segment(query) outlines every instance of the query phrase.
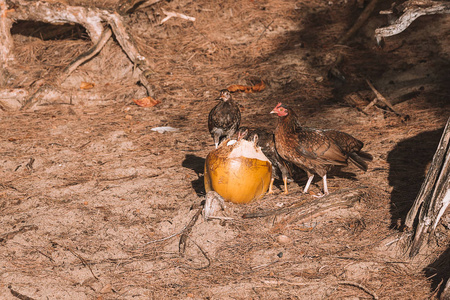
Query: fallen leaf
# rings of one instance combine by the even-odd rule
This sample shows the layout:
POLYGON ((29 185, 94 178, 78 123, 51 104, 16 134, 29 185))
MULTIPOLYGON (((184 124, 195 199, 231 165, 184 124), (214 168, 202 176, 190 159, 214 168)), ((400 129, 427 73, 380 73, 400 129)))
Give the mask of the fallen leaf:
POLYGON ((149 96, 144 98, 138 99, 133 99, 133 100, 138 106, 145 107, 152 107, 160 103, 161 103, 161 101, 153 99, 153 98, 149 96))
POLYGON ((232 85, 227 88, 230 92, 242 92, 249 93, 260 92, 266 88, 265 84, 262 80, 261 82, 257 84, 252 86, 236 85, 232 85))
POLYGON ((80 87, 80 89, 85 90, 94 88, 95 84, 93 83, 85 82, 81 82, 80 87))

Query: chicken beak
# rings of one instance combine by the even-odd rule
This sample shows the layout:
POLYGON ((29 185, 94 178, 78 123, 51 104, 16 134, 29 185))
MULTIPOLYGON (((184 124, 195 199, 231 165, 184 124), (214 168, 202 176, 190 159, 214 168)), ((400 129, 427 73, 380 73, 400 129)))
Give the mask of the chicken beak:
POLYGON ((278 112, 278 110, 276 108, 274 109, 269 113, 272 114, 277 114, 278 112))

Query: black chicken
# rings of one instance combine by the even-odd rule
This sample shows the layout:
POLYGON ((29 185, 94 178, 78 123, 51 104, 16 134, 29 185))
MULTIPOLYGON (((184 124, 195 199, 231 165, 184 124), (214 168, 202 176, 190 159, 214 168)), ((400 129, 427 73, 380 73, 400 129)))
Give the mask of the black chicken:
POLYGON ((363 143, 350 135, 346 133, 334 130, 324 130, 302 127, 299 122, 295 113, 292 109, 280 103, 270 113, 276 113, 279 117, 279 121, 275 131, 275 143, 277 151, 282 158, 296 165, 305 171, 309 177, 303 193, 307 192, 315 174, 317 174, 323 178, 324 194, 328 194, 326 175, 330 168, 335 165, 347 166, 348 160, 362 170, 367 171, 367 162, 373 159, 369 153, 362 151, 363 143))
POLYGON ((208 118, 208 128, 210 133, 214 140, 215 146, 217 148, 221 141, 225 138, 229 138, 238 130, 240 122, 241 117, 240 110, 238 104, 233 101, 231 94, 228 90, 225 89, 220 91, 220 96, 217 100, 221 100, 210 112, 208 118))
POLYGON ((254 142, 256 146, 259 146, 264 154, 270 161, 272 165, 272 176, 268 192, 269 194, 273 193, 273 183, 275 178, 280 179, 280 174, 284 184, 284 193, 288 194, 287 184, 288 176, 290 173, 289 163, 279 156, 275 148, 274 134, 265 130, 261 129, 257 129, 251 130, 246 127, 241 127, 238 131, 238 140, 243 139, 254 142))

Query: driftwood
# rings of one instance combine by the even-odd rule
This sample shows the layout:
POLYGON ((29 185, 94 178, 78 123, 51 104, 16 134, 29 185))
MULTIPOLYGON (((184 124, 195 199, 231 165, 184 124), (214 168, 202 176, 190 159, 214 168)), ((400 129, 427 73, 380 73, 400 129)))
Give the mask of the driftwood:
POLYGON ((433 234, 440 219, 446 210, 450 203, 450 117, 445 128, 438 147, 433 158, 430 168, 412 207, 407 216, 405 222, 405 227, 412 229, 418 214, 418 222, 414 232, 414 237, 411 245, 410 252, 411 257, 415 256, 419 251, 424 241, 428 240, 428 237, 433 234))
POLYGON ((402 9, 403 14, 391 25, 386 27, 375 29, 375 37, 377 41, 379 45, 384 37, 392 36, 398 34, 402 32, 416 19, 421 16, 426 15, 441 14, 450 13, 450 2, 426 1, 422 1, 412 0, 402 4, 402 9))
POLYGON ((294 217, 295 220, 289 220, 292 222, 297 222, 302 221, 307 218, 314 218, 333 210, 352 207, 360 199, 364 192, 362 187, 357 189, 344 189, 320 198, 314 198, 314 200, 306 199, 289 207, 266 211, 243 214, 242 218, 251 218, 264 217, 289 213, 300 210, 294 217))
MULTIPOLYGON (((102 48, 108 39, 114 34, 117 41, 130 60, 140 71, 140 80, 150 96, 154 96, 149 81, 150 67, 145 57, 140 54, 132 38, 128 33, 121 16, 119 14, 95 8, 76 6, 72 6, 62 3, 55 2, 37 1, 31 2, 23 0, 0 0, 0 66, 2 70, 0 74, 0 84, 5 85, 7 73, 13 73, 13 65, 15 62, 13 51, 13 44, 10 31, 13 21, 20 20, 37 21, 55 24, 68 23, 76 23, 82 25, 86 30, 95 46, 75 59, 64 71, 57 84, 61 84, 66 77, 82 63, 96 55, 102 48), (103 26, 106 22, 107 27, 103 26)), ((57 87, 49 87, 44 80, 39 80, 29 93, 31 95, 24 106, 28 106, 35 98, 44 97, 50 88, 57 90, 57 87)), ((4 93, 0 89, 0 94, 4 93)))

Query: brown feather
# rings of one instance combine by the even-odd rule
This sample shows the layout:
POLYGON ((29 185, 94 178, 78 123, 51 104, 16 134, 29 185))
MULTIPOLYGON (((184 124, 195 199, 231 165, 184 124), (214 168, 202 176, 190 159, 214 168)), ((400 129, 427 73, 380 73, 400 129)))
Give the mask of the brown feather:
POLYGON ((295 113, 292 109, 283 106, 288 115, 279 115, 279 121, 275 133, 275 142, 277 151, 282 158, 296 165, 307 172, 308 176, 315 174, 323 177, 333 165, 337 165, 346 166, 349 159, 350 161, 363 170, 367 170, 367 165, 363 160, 371 160, 371 155, 361 151, 363 143, 350 135, 346 133, 334 130, 324 130, 302 127, 299 122, 295 113))

